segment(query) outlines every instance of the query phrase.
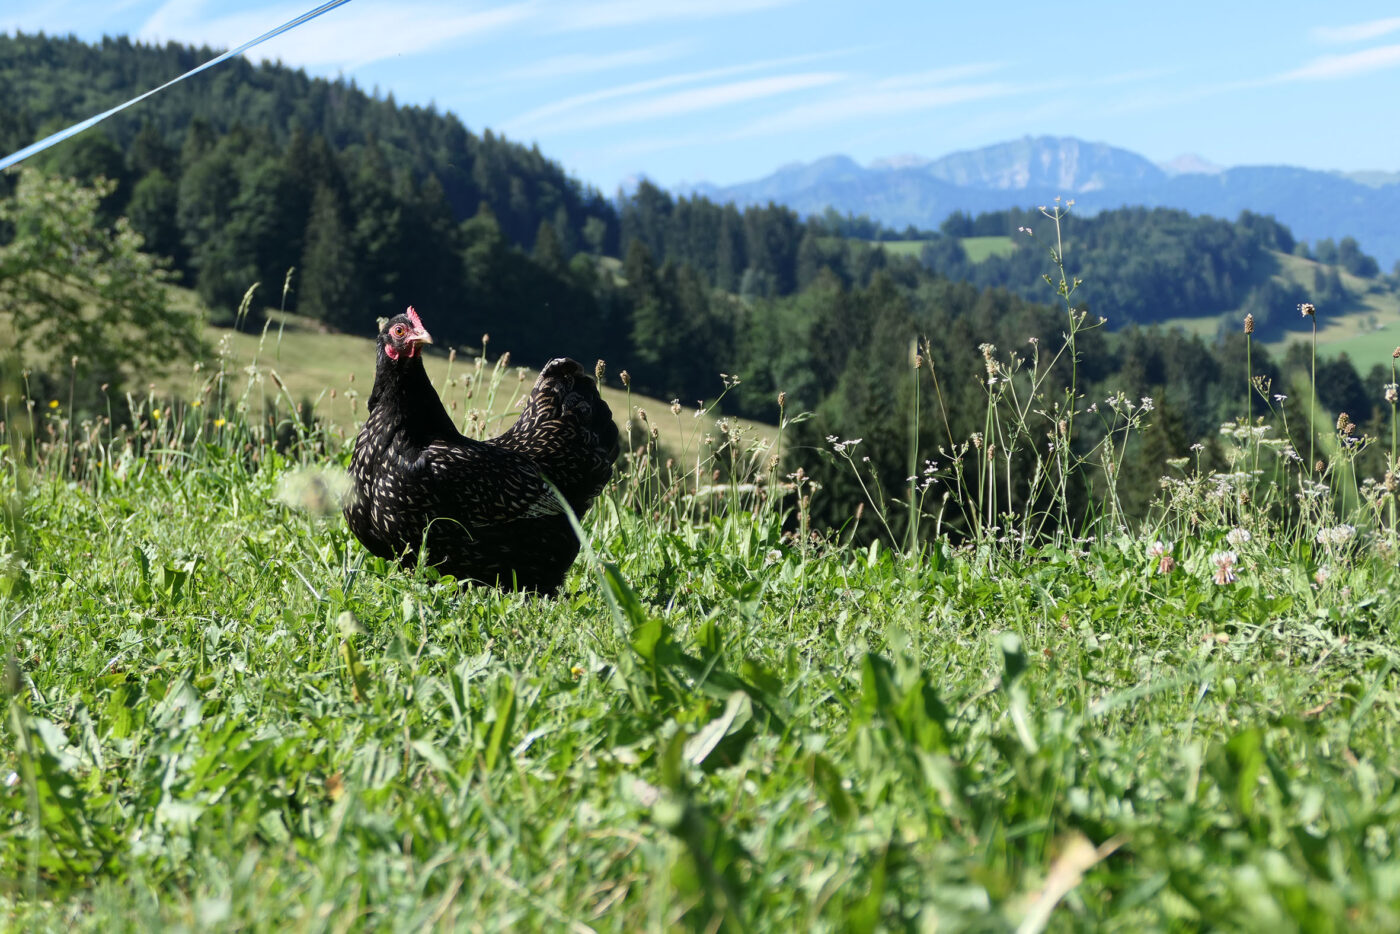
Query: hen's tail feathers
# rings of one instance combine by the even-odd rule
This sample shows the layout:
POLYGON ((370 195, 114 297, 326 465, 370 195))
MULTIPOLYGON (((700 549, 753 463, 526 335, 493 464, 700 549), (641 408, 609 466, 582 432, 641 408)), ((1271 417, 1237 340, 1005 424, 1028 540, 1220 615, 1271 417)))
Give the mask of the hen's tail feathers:
POLYGON ((527 455, 559 489, 580 516, 610 479, 619 451, 618 430, 608 406, 601 397, 593 378, 577 361, 567 358, 554 358, 542 369, 520 418, 512 428, 491 442, 527 455))

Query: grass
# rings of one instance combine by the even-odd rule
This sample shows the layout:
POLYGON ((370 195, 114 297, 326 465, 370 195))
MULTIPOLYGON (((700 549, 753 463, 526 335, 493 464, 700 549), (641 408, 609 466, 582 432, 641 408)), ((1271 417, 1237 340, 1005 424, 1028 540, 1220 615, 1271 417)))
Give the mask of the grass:
MULTIPOLYGON (((162 377, 147 388, 158 398, 192 399, 203 395, 213 372, 240 373, 249 366, 257 367, 261 377, 246 401, 259 412, 270 402, 310 403, 321 420, 342 436, 352 439, 365 415, 365 404, 374 376, 375 347, 373 340, 326 330, 314 321, 270 310, 268 327, 260 333, 246 333, 229 328, 207 327, 204 336, 214 354, 192 373, 189 369, 162 377)), ((466 348, 450 357, 447 348, 432 348, 424 360, 431 379, 452 411, 462 417, 474 414, 480 420, 480 433, 495 434, 509 426, 538 374, 531 368, 511 365, 498 355, 492 361, 480 358, 481 348, 466 348), (481 378, 498 370, 496 381, 481 378)), ((672 402, 632 393, 621 387, 617 371, 610 371, 601 393, 625 434, 631 412, 634 439, 639 445, 646 430, 635 413, 640 407, 658 427, 660 446, 673 453, 694 446, 702 436, 734 428, 753 439, 772 440, 776 430, 770 425, 734 417, 721 417, 708 405, 696 416, 695 400, 688 400, 683 421, 671 417, 672 402)), ((197 302, 189 291, 175 290, 179 302, 197 302)), ((723 388, 717 377, 716 394, 723 388)))
POLYGON ((1 609, 11 670, 0 765, 4 910, 15 928, 499 929, 508 927, 631 930, 717 923, 768 929, 940 925, 953 929, 1009 929, 1033 914, 1038 893, 1072 887, 1051 926, 1135 930, 1194 925, 1391 928, 1400 923, 1400 819, 1395 758, 1400 699, 1391 623, 1400 615, 1395 564, 1367 547, 1330 554, 1304 543, 1258 539, 1242 550, 1238 583, 1213 584, 1210 552, 1226 546, 1214 531, 1175 545, 1176 570, 1161 575, 1145 541, 1121 537, 1017 560, 942 545, 913 566, 886 551, 804 546, 785 538, 775 514, 732 512, 696 524, 659 525, 607 499, 588 518, 593 548, 613 563, 602 585, 581 565, 560 601, 533 600, 402 573, 364 556, 338 521, 288 504, 289 463, 269 452, 256 467, 218 446, 166 467, 153 455, 75 484, 6 475, 11 571, 1 609))
MULTIPOLYGON (((1400 293, 1375 280, 1364 279, 1341 270, 1339 276, 1347 298, 1342 307, 1319 307, 1318 354, 1326 358, 1345 353, 1362 376, 1375 364, 1388 365, 1394 348, 1400 344, 1400 293)), ((1202 316, 1186 316, 1163 321, 1165 328, 1178 327, 1207 339, 1214 339, 1223 323, 1229 331, 1237 331, 1243 319, 1243 312, 1233 310, 1221 314, 1202 316)), ((1289 254, 1275 252, 1281 280, 1312 290, 1315 271, 1322 266, 1315 261, 1289 254)), ((1311 332, 1295 331, 1282 339, 1263 344, 1276 356, 1283 356, 1289 344, 1311 342, 1311 332)))
POLYGON ((1008 256, 1017 248, 1014 242, 1010 236, 976 236, 961 238, 961 243, 970 261, 975 263, 980 262, 994 255, 999 256, 1008 256))
MULTIPOLYGON (((1320 309, 1322 315, 1319 321, 1318 352, 1329 358, 1345 352, 1361 374, 1376 364, 1388 365, 1394 348, 1400 344, 1400 292, 1386 288, 1375 280, 1362 279, 1342 270, 1340 278, 1348 299, 1342 308, 1320 309)), ((1278 254, 1285 276, 1309 287, 1313 280, 1313 272, 1321 264, 1296 256, 1278 254)), ((1308 340, 1303 334, 1296 334, 1270 348, 1281 353, 1288 343, 1308 340)))
MULTIPOLYGON (((1087 328, 1057 249, 1053 256, 1068 322, 1065 344, 1023 361, 984 344, 988 427, 910 485, 913 502, 933 535, 901 552, 810 529, 807 497, 823 493, 768 459, 791 420, 756 445, 726 423, 672 466, 651 445, 634 452, 581 527, 588 544, 558 600, 504 594, 371 559, 344 529, 334 497, 351 449, 336 421, 289 418, 290 385, 267 343, 249 369, 232 353, 219 358, 202 406, 133 398, 131 429, 46 408, 6 413, 7 446, 0 450, 0 734, 0 917, 14 930, 1009 930, 1400 929, 1400 674, 1395 442, 1384 483, 1361 482, 1348 429, 1323 444, 1324 469, 1300 468, 1286 409, 1222 428, 1223 471, 1173 460, 1150 515, 1124 517, 1113 491, 1115 465, 1154 408, 1118 394, 1102 403, 1103 441, 1074 447, 1075 389, 1059 403, 1041 391, 1055 366, 1075 366, 1074 334, 1087 328), (1093 492, 1097 517, 1073 533, 1046 528, 1072 482, 1093 492), (966 541, 939 535, 942 509, 971 513, 966 541)), ((514 392, 510 369, 476 365, 458 390, 484 432, 496 397, 514 392)), ((285 359, 326 352, 327 343, 298 348, 285 334, 285 359)), ((834 448, 859 472, 854 439, 834 448)))
MULTIPOLYGON (((979 236, 959 238, 970 262, 980 262, 994 255, 1008 256, 1016 247, 1010 236, 979 236)), ((894 255, 903 256, 920 257, 927 240, 891 240, 878 242, 879 246, 894 255)))
POLYGON ((250 425, 226 422, 218 432, 149 418, 97 449, 51 448, 30 465, 6 455, 0 604, 6 667, 0 777, 0 910, 15 929, 576 930, 875 928, 1134 930, 1211 926, 1381 930, 1400 926, 1400 773, 1394 756, 1400 700, 1393 622, 1400 614, 1393 531, 1306 533, 1243 510, 1252 535, 1227 534, 1231 506, 1212 498, 1222 479, 1185 471, 1146 533, 1024 548, 941 542, 911 556, 793 534, 792 495, 741 494, 699 512, 685 485, 657 495, 646 461, 635 461, 586 519, 590 548, 557 601, 508 595, 392 568, 361 551, 320 491, 349 454, 335 434, 306 433, 281 453, 250 425))

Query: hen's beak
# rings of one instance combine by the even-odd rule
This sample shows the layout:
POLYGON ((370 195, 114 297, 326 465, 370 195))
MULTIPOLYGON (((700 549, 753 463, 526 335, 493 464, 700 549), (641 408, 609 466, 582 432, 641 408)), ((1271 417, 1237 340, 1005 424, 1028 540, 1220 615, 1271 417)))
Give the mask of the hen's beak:
POLYGON ((413 345, 432 344, 433 340, 430 334, 423 327, 418 327, 407 336, 406 341, 413 345))

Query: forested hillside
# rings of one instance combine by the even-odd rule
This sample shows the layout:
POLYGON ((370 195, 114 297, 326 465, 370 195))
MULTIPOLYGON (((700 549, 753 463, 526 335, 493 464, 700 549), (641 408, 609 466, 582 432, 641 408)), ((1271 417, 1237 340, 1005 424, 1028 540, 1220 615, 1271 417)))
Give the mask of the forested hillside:
MULTIPOLYGON (((1304 301, 1338 312, 1350 301, 1339 276, 1344 272, 1373 282, 1375 288, 1395 292, 1395 281, 1380 278, 1377 260, 1365 254, 1354 238, 1321 241, 1312 249, 1273 218, 1245 211, 1232 222, 1165 208, 1121 208, 1085 217, 1075 216, 1065 258, 1067 271, 1084 282, 1079 298, 1118 325, 1155 323, 1186 317, 1208 317, 1226 311, 1253 314, 1260 333, 1270 336, 1305 325, 1295 310, 1304 301), (1303 285, 1281 276, 1279 254, 1296 254, 1319 262, 1311 281, 1303 285)), ((924 263, 937 273, 987 287, 1005 287, 1027 296, 1042 295, 1045 251, 1054 244, 1045 216, 1037 209, 953 215, 940 227, 945 236, 932 238, 921 252, 924 263), (960 238, 975 236, 1011 236, 1018 249, 973 263, 961 247, 960 238)))
MULTIPOLYGON (((982 430, 986 407, 984 343, 1027 359, 1062 346, 1067 312, 1043 277, 1053 272, 1044 217, 1036 211, 953 218, 912 257, 883 248, 889 233, 861 218, 803 217, 781 206, 738 208, 699 198, 676 198, 647 183, 615 202, 571 178, 538 151, 467 127, 454 115, 407 106, 283 67, 238 60, 179 85, 30 161, 41 172, 117 182, 100 209, 106 223, 123 216, 182 283, 195 289, 217 321, 232 322, 245 293, 257 281, 252 310, 280 305, 349 333, 372 334, 376 317, 415 304, 447 345, 476 346, 483 332, 521 363, 538 365, 553 354, 606 358, 614 374, 626 368, 636 389, 663 398, 714 399, 725 373, 740 380, 722 403, 731 412, 775 422, 782 391, 788 415, 811 410, 817 417, 797 424, 793 460, 828 488, 814 508, 836 524, 864 494, 832 456, 827 437, 860 438, 883 490, 902 490, 909 474, 910 343, 922 338, 939 394, 924 397, 917 447, 928 458, 982 430), (960 238, 988 234, 1018 237, 1009 255, 971 262, 960 238)), ((1251 310, 1262 332, 1293 325, 1299 301, 1326 302, 1334 285, 1325 272, 1310 290, 1276 277, 1277 257, 1298 248, 1290 232, 1270 218, 1247 214, 1230 223, 1166 210, 1126 209, 1066 222, 1065 268, 1086 281, 1072 301, 1110 323, 1080 336, 1077 386, 1089 399, 1119 391, 1158 400, 1146 441, 1124 450, 1123 474, 1136 477, 1129 499, 1140 505, 1153 495, 1162 464, 1237 415, 1244 381, 1242 340, 1216 342, 1138 327, 1195 313, 1251 310)), ((71 39, 0 35, 0 149, 7 151, 167 79, 213 54, 209 49, 145 46, 114 38, 95 48, 71 39)), ((1379 417, 1386 373, 1377 368, 1362 379, 1343 357, 1319 371, 1319 400, 1365 427, 1379 417)), ((1376 277, 1356 244, 1343 242, 1331 260, 1376 277)), ((1256 346, 1253 369, 1285 387, 1290 377, 1256 346)), ((1041 386, 1052 395, 1066 389, 1066 375, 1041 386)))

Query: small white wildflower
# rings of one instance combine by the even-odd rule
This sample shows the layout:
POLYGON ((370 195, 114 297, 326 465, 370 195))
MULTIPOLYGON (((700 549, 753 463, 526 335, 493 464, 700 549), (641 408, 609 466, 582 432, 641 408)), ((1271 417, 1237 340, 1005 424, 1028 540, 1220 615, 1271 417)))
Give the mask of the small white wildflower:
POLYGON ((1249 531, 1241 527, 1234 527, 1227 533, 1226 538, 1230 545, 1237 547, 1244 543, 1249 542, 1252 536, 1249 531))
POLYGON ((768 551, 765 555, 764 562, 766 566, 771 566, 781 561, 783 556, 781 551, 775 548, 768 551))
POLYGON ((1150 412, 1154 410, 1154 400, 1149 396, 1142 396, 1140 407, 1142 412, 1150 412))

